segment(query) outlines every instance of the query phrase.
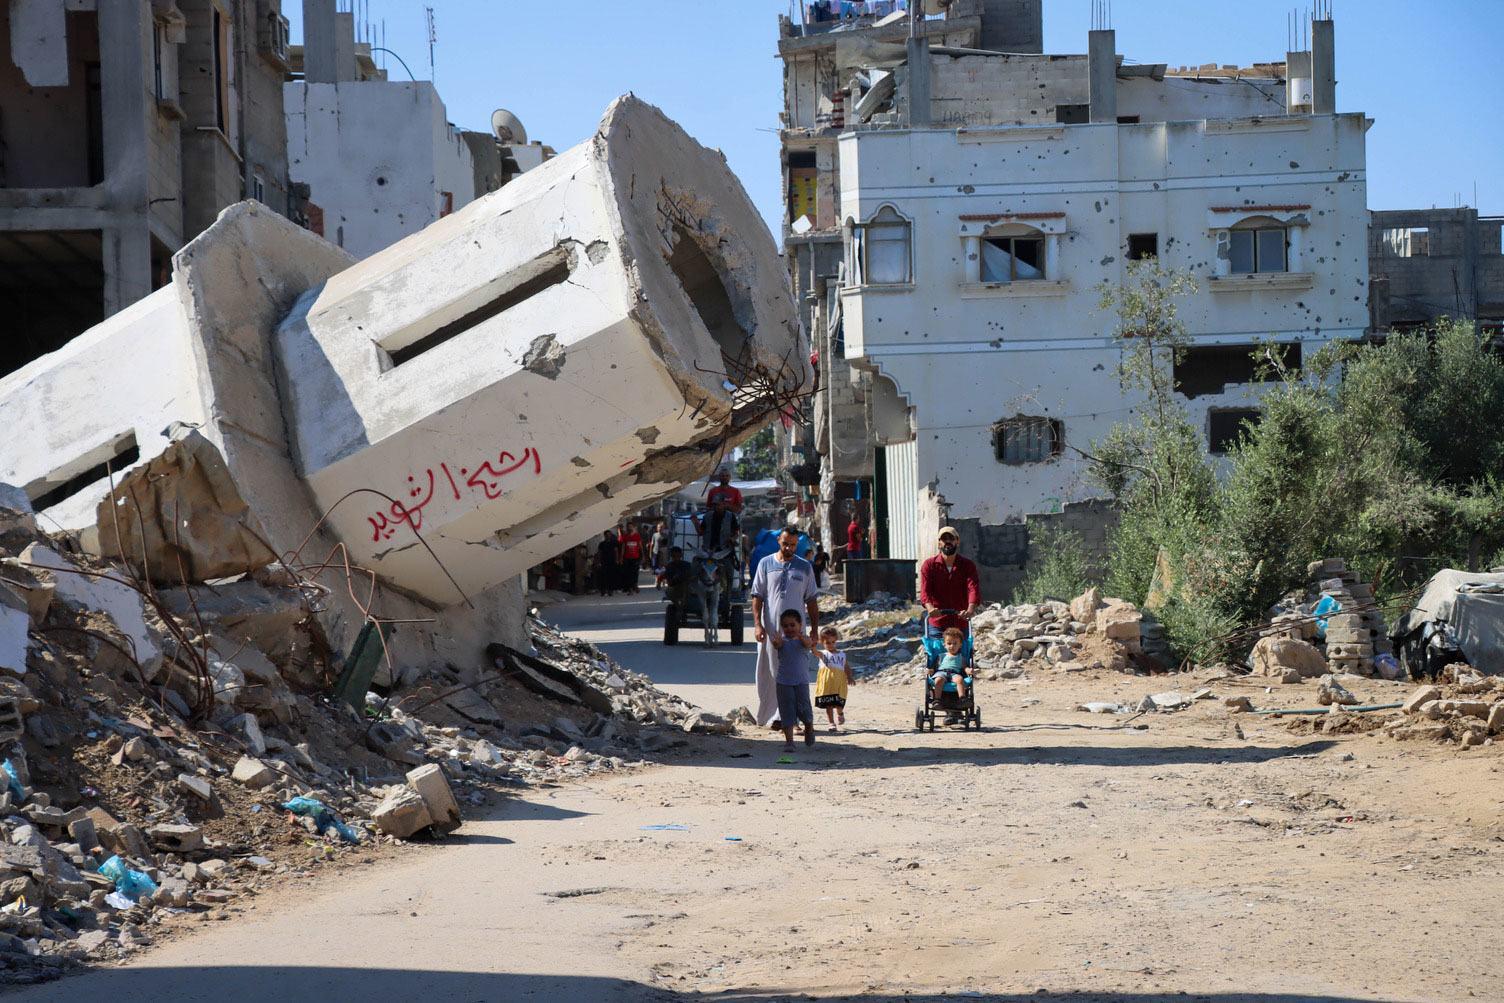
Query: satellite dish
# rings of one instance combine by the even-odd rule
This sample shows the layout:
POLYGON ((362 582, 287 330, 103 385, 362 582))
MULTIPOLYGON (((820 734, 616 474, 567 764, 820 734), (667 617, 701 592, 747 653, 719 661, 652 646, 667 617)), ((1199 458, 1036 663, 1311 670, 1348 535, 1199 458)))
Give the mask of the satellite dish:
POLYGON ((520 120, 512 113, 504 109, 498 109, 492 113, 491 122, 493 133, 500 143, 512 145, 526 145, 528 141, 526 132, 520 120))

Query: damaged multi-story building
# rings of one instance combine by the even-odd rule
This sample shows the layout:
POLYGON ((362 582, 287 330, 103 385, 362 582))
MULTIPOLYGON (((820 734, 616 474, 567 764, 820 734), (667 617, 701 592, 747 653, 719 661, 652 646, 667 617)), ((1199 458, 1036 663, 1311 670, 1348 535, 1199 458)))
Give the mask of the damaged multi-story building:
POLYGON ((1481 332, 1497 337, 1504 334, 1504 216, 1482 216, 1474 208, 1432 209, 1372 211, 1369 237, 1371 325, 1374 333, 1428 327, 1443 318, 1466 319, 1475 322, 1481 332))
POLYGON ((1251 351, 1273 341, 1288 364, 1329 340, 1362 338, 1369 321, 1364 115, 1337 112, 1333 21, 1321 16, 1311 24, 1311 48, 1253 68, 1127 63, 1105 23, 1090 33, 1086 54, 1041 54, 1042 3, 978 4, 955 0, 942 19, 856 22, 826 33, 784 25, 791 134, 785 136, 786 159, 814 130, 814 213, 791 163, 789 260, 821 354, 826 398, 815 405, 825 504, 839 500, 842 479, 871 476, 877 554, 912 559, 930 553, 938 526, 955 525, 981 566, 987 593, 1006 596, 1031 560, 1031 536, 1043 522, 1066 526, 1099 543, 1112 515, 1081 454, 1139 403, 1120 386, 1117 318, 1100 307, 1103 288, 1126 281, 1129 263, 1142 257, 1196 276, 1198 290, 1179 305, 1191 343, 1174 374, 1211 453, 1222 452, 1259 408, 1251 351), (826 53, 803 64, 795 55, 805 46, 826 53))
POLYGON ((433 82, 424 80, 392 80, 376 61, 373 44, 360 35, 353 12, 336 10, 335 0, 303 0, 303 43, 290 48, 291 78, 284 87, 289 172, 295 186, 309 194, 316 208, 309 227, 358 257, 366 257, 493 191, 555 155, 555 150, 528 138, 520 120, 501 108, 493 114, 491 133, 456 128, 433 82))
POLYGON ((277 0, 9 0, 7 17, 0 19, 0 309, 7 317, 7 337, 0 341, 0 374, 51 350, 169 282, 171 256, 230 204, 251 196, 280 213, 288 212, 286 138, 281 94, 288 56, 287 24, 277 0))

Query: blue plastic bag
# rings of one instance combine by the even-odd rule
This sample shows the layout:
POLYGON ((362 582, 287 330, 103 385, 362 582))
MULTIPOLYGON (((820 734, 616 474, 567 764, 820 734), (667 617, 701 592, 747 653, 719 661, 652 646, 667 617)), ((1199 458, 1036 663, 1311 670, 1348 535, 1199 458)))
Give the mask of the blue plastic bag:
POLYGON ((0 765, 7 777, 7 787, 16 805, 20 805, 25 799, 25 790, 11 761, 7 758, 0 765))
POLYGON ((340 820, 325 804, 317 799, 298 795, 280 806, 294 814, 312 819, 320 835, 332 828, 345 842, 354 844, 360 841, 359 834, 340 820))
POLYGON ((1329 595, 1323 595, 1314 608, 1313 612, 1316 617, 1316 630, 1317 636, 1324 639, 1326 635, 1327 625, 1327 617, 1342 610, 1341 604, 1329 595))
POLYGON ((156 884, 146 873, 129 868, 118 854, 111 857, 99 867, 98 873, 113 881, 118 892, 133 901, 138 901, 155 893, 157 889, 156 884))

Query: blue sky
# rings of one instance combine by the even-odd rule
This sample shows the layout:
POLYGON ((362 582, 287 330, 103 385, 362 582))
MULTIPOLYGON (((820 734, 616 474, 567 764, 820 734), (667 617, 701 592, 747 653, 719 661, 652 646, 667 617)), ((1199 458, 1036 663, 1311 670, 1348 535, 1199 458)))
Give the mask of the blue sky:
MULTIPOLYGON (((504 106, 520 116, 531 137, 562 150, 587 138, 610 100, 628 90, 660 106, 702 143, 721 148, 772 226, 780 219, 777 115, 781 107, 781 72, 776 53, 777 15, 791 9, 787 0, 427 0, 435 10, 438 37, 434 78, 454 123, 487 130, 492 109, 504 106)), ((1475 204, 1485 213, 1504 214, 1504 66, 1497 49, 1504 32, 1504 0, 1335 0, 1339 110, 1364 112, 1377 121, 1368 135, 1369 208, 1384 209, 1475 204)), ((1112 7, 1120 52, 1131 60, 1182 65, 1279 60, 1285 52, 1287 14, 1296 4, 1282 0, 1116 0, 1112 7)), ((421 79, 430 75, 423 0, 358 0, 376 24, 385 21, 386 41, 421 79)), ((1045 49, 1053 53, 1085 52, 1091 0, 1045 0, 1045 49)), ((301 40, 301 0, 282 0, 296 42, 301 40)), ((389 58, 390 76, 405 80, 403 68, 389 58)))

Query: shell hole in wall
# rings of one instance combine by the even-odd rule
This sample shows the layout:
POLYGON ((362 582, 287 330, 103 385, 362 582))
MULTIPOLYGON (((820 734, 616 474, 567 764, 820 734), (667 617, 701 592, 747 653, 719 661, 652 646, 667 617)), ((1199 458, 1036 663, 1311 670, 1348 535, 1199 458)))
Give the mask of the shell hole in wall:
POLYGON ((745 345, 751 334, 738 323, 731 295, 720 272, 690 232, 677 224, 674 228, 675 241, 672 254, 667 259, 668 265, 680 282, 703 323, 720 348, 728 373, 734 368, 733 364, 742 357, 745 345))

